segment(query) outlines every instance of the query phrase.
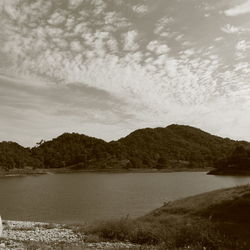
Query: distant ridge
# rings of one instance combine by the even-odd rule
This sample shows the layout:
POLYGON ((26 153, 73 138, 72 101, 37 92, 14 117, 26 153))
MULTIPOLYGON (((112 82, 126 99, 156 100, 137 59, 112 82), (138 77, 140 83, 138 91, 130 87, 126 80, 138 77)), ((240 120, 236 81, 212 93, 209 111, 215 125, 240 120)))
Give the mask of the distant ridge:
POLYGON ((148 128, 136 130, 125 137, 108 143, 103 140, 81 134, 73 133, 65 133, 49 141, 43 141, 33 148, 25 148, 13 142, 0 142, 0 169, 4 170, 30 168, 59 168, 82 169, 117 169, 140 168, 161 169, 169 168, 173 169, 184 168, 201 168, 210 166, 220 159, 224 158, 234 150, 238 145, 249 146, 250 142, 240 141, 236 141, 212 135, 197 128, 189 126, 179 125, 174 124, 163 128, 148 128))

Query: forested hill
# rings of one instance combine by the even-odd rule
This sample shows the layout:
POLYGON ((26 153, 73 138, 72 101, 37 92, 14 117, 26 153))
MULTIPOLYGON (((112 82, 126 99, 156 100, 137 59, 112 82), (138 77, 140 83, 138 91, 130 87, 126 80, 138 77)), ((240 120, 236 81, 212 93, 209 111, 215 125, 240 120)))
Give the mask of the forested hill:
POLYGON ((232 175, 238 174, 236 175, 245 174, 250 174, 250 147, 240 145, 236 147, 234 151, 233 151, 228 155, 224 158, 219 159, 214 165, 215 169, 209 173, 213 174, 232 175))
POLYGON ((250 145, 250 143, 231 140, 212 135, 194 127, 179 125, 171 125, 164 128, 148 128, 137 130, 125 137, 117 141, 113 141, 108 143, 102 140, 87 136, 75 133, 66 133, 50 141, 42 142, 35 147, 31 148, 25 148, 13 142, 4 142, 0 143, 0 169, 6 170, 16 168, 63 168, 68 167, 74 169, 98 168, 96 169, 113 168, 155 168, 159 169, 164 168, 177 168, 182 167, 197 168, 210 166, 214 163, 230 154, 239 145, 250 145))
POLYGON ((0 145, 0 170, 2 169, 17 168, 22 168, 26 166, 38 166, 36 165, 40 163, 37 160, 32 157, 31 150, 27 148, 25 148, 14 142, 1 142, 0 145))
POLYGON ((132 155, 137 156, 141 161, 152 162, 152 165, 156 164, 156 167, 160 168, 167 165, 173 166, 179 163, 185 164, 191 167, 203 167, 208 166, 216 160, 224 157, 239 143, 246 144, 243 142, 238 142, 212 135, 194 127, 177 125, 171 125, 165 128, 157 128, 153 129, 149 128, 137 130, 126 137, 119 140, 120 143, 125 146, 131 156, 132 155))

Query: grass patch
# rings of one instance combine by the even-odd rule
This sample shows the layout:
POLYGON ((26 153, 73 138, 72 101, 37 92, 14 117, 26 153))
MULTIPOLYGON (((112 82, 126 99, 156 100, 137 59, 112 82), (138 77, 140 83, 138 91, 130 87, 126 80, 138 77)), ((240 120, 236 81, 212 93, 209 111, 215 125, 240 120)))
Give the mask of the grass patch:
POLYGON ((250 249, 250 185, 233 188, 219 190, 167 203, 162 207, 140 218, 133 220, 127 217, 119 220, 113 220, 99 223, 87 228, 82 231, 92 240, 96 241, 100 240, 113 241, 127 241, 135 244, 146 245, 152 245, 159 249, 192 249, 231 250, 241 250, 250 249))
POLYGON ((100 240, 119 241, 128 241, 132 243, 139 244, 158 244, 160 241, 159 236, 158 227, 154 228, 151 224, 146 223, 132 220, 127 217, 126 218, 122 218, 118 220, 112 220, 108 221, 100 222, 87 228, 85 232, 88 235, 97 235, 100 240))
MULTIPOLYGON (((147 215, 137 219, 133 219, 126 217, 116 220, 103 221, 92 225, 60 225, 60 228, 68 228, 82 237, 84 243, 97 243, 105 241, 112 242, 128 242, 136 245, 128 249, 143 249, 166 250, 164 249, 179 250, 189 249, 196 250, 250 250, 250 186, 239 187, 214 191, 167 203, 162 207, 153 211, 147 215)), ((53 246, 52 249, 85 249, 83 245, 69 245, 66 243, 61 243, 53 246)), ((47 245, 43 243, 29 242, 26 249, 51 249, 51 245, 47 245)), ((56 224, 47 224, 41 226, 48 229, 58 227, 56 224)))
POLYGON ((91 227, 86 233, 92 237, 94 237, 95 242, 100 241, 128 241, 135 244, 139 244, 143 246, 147 246, 152 245, 152 249, 163 249, 203 249, 220 250, 237 250, 249 249, 246 243, 236 239, 231 239, 219 231, 212 222, 204 219, 197 219, 183 218, 175 222, 171 219, 161 224, 146 223, 138 220, 134 221, 123 217, 122 219, 103 222, 91 227))
POLYGON ((222 221, 235 223, 248 224, 250 225, 250 192, 246 193, 239 197, 237 197, 231 200, 226 200, 210 206, 200 212, 201 215, 212 218, 212 219, 222 221))

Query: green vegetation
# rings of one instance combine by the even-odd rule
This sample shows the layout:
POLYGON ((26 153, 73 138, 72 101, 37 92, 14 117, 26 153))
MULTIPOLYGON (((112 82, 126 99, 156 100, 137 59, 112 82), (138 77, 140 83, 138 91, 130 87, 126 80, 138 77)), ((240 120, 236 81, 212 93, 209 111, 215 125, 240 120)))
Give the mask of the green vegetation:
POLYGON ((171 202, 143 217, 134 220, 127 218, 100 223, 83 230, 92 239, 94 234, 100 240, 127 241, 138 244, 153 245, 157 249, 196 249, 227 250, 250 249, 250 186, 241 186, 241 187, 219 190, 171 202))
POLYGON ((188 126, 175 125, 171 125, 165 128, 157 128, 153 129, 149 128, 137 130, 126 137, 117 141, 113 141, 108 143, 102 140, 74 133, 70 134, 66 133, 50 141, 42 141, 32 148, 25 148, 13 142, 4 142, 0 143, 0 170, 23 169, 55 168, 60 169, 66 168, 71 170, 92 169, 131 169, 135 168, 158 169, 198 168, 209 167, 221 158, 225 158, 233 149, 239 145, 246 146, 250 144, 246 142, 240 142, 221 138, 202 131, 199 129, 188 126))

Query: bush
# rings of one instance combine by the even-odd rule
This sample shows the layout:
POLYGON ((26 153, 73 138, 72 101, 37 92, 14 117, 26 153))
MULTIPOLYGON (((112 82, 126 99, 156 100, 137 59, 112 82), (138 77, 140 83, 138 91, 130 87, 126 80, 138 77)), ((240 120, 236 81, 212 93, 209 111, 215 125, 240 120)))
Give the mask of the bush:
POLYGON ((118 220, 113 220, 100 223, 92 227, 87 230, 87 234, 93 234, 97 235, 101 238, 106 240, 123 241, 129 241, 136 244, 157 244, 160 242, 160 238, 158 236, 159 232, 150 224, 132 220, 127 217, 126 218, 122 218, 118 220))
POLYGON ((122 218, 119 220, 112 220, 98 223, 98 224, 93 226, 87 230, 87 233, 91 234, 95 234, 104 239, 113 240, 117 240, 122 241, 127 240, 128 235, 130 231, 131 227, 133 227, 131 220, 130 220, 127 218, 122 218))
POLYGON ((187 224, 184 220, 183 223, 177 224, 175 226, 169 227, 169 225, 166 225, 165 230, 162 230, 162 234, 164 237, 164 242, 161 249, 176 249, 180 250, 190 248, 188 249, 199 250, 246 250, 250 248, 246 244, 246 243, 238 239, 232 239, 218 231, 216 226, 210 222, 205 220, 198 220, 196 219, 188 223, 187 224))
POLYGON ((193 224, 187 224, 176 226, 176 228, 172 231, 167 239, 165 239, 165 243, 169 245, 169 244, 178 248, 183 247, 185 247, 193 245, 200 245, 204 247, 206 247, 206 249, 216 249, 217 241, 218 243, 217 237, 217 233, 211 227, 211 226, 206 223, 205 224, 201 224, 197 223, 198 224, 191 223, 193 224))
POLYGON ((133 243, 138 244, 150 244, 154 245, 159 243, 161 240, 159 236, 160 232, 159 228, 157 227, 153 227, 152 224, 140 223, 136 222, 138 223, 135 223, 130 233, 129 232, 129 236, 128 240, 133 243))
POLYGON ((117 241, 128 241, 135 244, 144 245, 156 245, 158 250, 169 249, 173 250, 175 249, 182 250, 180 249, 208 250, 241 250, 249 249, 246 244, 246 243, 236 239, 231 239, 223 234, 217 229, 216 224, 204 219, 198 218, 188 218, 183 216, 183 217, 165 219, 164 223, 158 223, 146 222, 142 220, 132 220, 126 217, 119 220, 114 220, 100 223, 92 227, 87 230, 87 238, 94 239, 93 242, 100 240, 117 241))

